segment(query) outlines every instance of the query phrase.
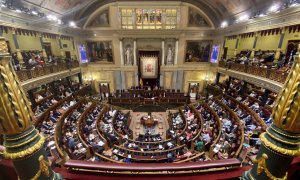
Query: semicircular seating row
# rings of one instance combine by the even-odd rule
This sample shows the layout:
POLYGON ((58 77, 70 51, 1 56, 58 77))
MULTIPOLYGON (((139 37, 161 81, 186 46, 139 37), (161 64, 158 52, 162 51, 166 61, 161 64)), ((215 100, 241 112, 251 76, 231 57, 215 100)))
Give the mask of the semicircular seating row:
POLYGON ((59 164, 64 157, 75 159, 94 161, 103 161, 119 163, 138 162, 172 162, 176 163, 185 162, 198 162, 219 159, 225 159, 234 157, 238 157, 244 147, 250 148, 251 153, 255 154, 260 144, 258 137, 266 128, 266 123, 252 106, 250 101, 247 107, 242 100, 248 98, 244 95, 241 100, 237 100, 240 95, 233 93, 226 95, 210 98, 208 103, 200 102, 194 105, 189 105, 174 111, 168 111, 168 118, 169 126, 166 139, 158 138, 150 138, 146 141, 142 141, 138 139, 133 139, 132 131, 129 127, 131 119, 131 115, 129 111, 120 111, 115 107, 90 100, 85 98, 77 99, 63 99, 60 106, 57 106, 55 112, 65 106, 69 106, 54 119, 50 113, 41 124, 40 130, 47 135, 47 146, 52 156, 59 164), (50 128, 46 127, 50 122, 50 128))

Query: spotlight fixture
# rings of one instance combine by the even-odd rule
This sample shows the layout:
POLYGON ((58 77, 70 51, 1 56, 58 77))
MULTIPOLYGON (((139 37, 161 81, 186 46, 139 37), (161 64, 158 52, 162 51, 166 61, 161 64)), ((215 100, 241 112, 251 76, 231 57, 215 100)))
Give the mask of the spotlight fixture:
POLYGON ((277 12, 278 11, 280 7, 279 4, 273 4, 269 9, 268 11, 272 13, 273 12, 277 12))
POLYGON ((246 14, 241 16, 236 20, 236 22, 240 22, 245 21, 249 19, 249 15, 246 14))
POLYGON ((70 27, 76 27, 76 23, 74 21, 70 21, 69 24, 70 27))
POLYGON ((23 12, 19 9, 14 10, 18 13, 19 13, 23 12))
POLYGON ((57 17, 53 15, 47 15, 47 19, 51 20, 52 21, 56 21, 57 19, 57 17))
POLYGON ((38 15, 38 12, 33 10, 31 12, 32 15, 38 15))
POLYGON ((299 3, 295 2, 293 3, 288 7, 294 7, 299 5, 299 3))
POLYGON ((224 28, 228 26, 228 22, 227 21, 223 21, 221 24, 221 28, 224 28))
POLYGON ((267 16, 263 13, 262 13, 257 16, 262 17, 267 16))

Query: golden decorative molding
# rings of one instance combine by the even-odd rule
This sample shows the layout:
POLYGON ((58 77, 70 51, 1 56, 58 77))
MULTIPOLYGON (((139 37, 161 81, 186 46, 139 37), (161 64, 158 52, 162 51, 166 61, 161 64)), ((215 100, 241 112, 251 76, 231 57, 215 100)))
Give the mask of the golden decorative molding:
POLYGON ((5 143, 6 144, 4 144, 6 148, 15 148, 23 146, 35 140, 39 135, 38 133, 34 135, 34 136, 27 140, 22 142, 23 143, 19 143, 14 145, 9 145, 5 143))
POLYGON ((34 131, 35 131, 35 127, 33 126, 32 125, 32 130, 26 134, 18 137, 16 138, 12 138, 6 137, 6 139, 4 140, 9 141, 16 141, 21 139, 24 138, 29 135, 34 131))
POLYGON ((269 136, 277 141, 281 142, 282 143, 292 145, 300 145, 300 141, 298 142, 293 142, 284 140, 277 137, 270 133, 268 129, 266 131, 268 135, 269 136))
POLYGON ((33 118, 33 114, 26 96, 21 86, 17 76, 11 65, 10 61, 10 57, 0 57, 0 95, 1 93, 0 100, 0 134, 13 135, 19 134, 30 128, 32 125, 33 118))
POLYGON ((260 136, 261 141, 265 144, 264 145, 273 150, 279 153, 289 156, 299 156, 300 154, 300 149, 295 150, 287 149, 280 147, 277 145, 270 142, 265 136, 266 133, 262 133, 260 136))
POLYGON ((7 44, 4 38, 0 38, 0 56, 2 54, 7 55, 8 53, 8 49, 7 44))
POLYGON ((30 179, 33 180, 38 180, 41 174, 42 174, 46 177, 49 177, 50 175, 50 173, 49 168, 51 163, 49 162, 51 161, 48 162, 45 160, 43 155, 40 155, 38 161, 39 159, 39 169, 38 171, 33 178, 30 179))
POLYGON ((257 175, 261 175, 264 171, 265 173, 269 179, 276 180, 286 180, 287 178, 288 173, 286 172, 285 176, 282 178, 278 178, 273 175, 272 174, 268 169, 267 166, 266 162, 268 158, 268 155, 264 153, 263 153, 261 157, 258 159, 256 159, 252 162, 258 165, 257 168, 257 175))
POLYGON ((286 133, 281 132, 277 130, 272 126, 270 126, 271 129, 277 133, 283 136, 291 138, 300 138, 300 135, 294 135, 296 136, 286 134, 286 133))
POLYGON ((38 142, 34 145, 33 146, 21 151, 17 152, 9 153, 11 152, 4 151, 4 153, 3 154, 6 159, 10 159, 13 160, 25 158, 25 157, 30 155, 42 148, 45 141, 45 137, 41 136, 40 137, 40 138, 38 142))
POLYGON ((291 72, 287 78, 287 79, 279 95, 278 96, 277 100, 273 109, 272 115, 273 122, 275 126, 285 131, 293 133, 300 133, 300 87, 299 89, 300 83, 300 43, 298 46, 298 53, 295 57, 294 63, 292 67, 291 72))

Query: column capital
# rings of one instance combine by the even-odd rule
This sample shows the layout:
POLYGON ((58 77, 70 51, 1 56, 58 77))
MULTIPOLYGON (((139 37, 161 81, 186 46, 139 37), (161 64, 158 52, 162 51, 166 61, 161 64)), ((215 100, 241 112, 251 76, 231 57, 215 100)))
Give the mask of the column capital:
POLYGON ((281 27, 280 30, 281 30, 281 34, 284 34, 285 32, 285 27, 281 27))
POLYGON ((15 35, 16 33, 16 29, 14 28, 10 29, 12 30, 12 34, 15 35))

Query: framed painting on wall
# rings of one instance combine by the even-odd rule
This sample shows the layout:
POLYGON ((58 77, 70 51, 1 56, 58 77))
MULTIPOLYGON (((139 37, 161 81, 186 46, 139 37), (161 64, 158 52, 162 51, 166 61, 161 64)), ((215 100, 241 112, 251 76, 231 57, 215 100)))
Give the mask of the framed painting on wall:
POLYGON ((88 27, 109 27, 110 23, 109 22, 109 9, 106 9, 100 13, 89 23, 88 27))
POLYGON ((188 25, 190 27, 208 27, 210 26, 203 16, 195 9, 191 8, 189 8, 188 25))
POLYGON ((212 41, 210 40, 201 40, 197 41, 187 41, 186 46, 186 51, 185 62, 209 62, 209 59, 212 46, 212 41))
POLYGON ((86 48, 84 44, 80 44, 79 46, 78 44, 79 54, 80 63, 88 63, 88 60, 86 52, 87 54, 86 49, 86 48))
POLYGON ((213 63, 218 63, 219 51, 220 47, 221 46, 216 44, 212 46, 211 58, 210 62, 213 63))
POLYGON ((88 52, 90 58, 90 62, 113 62, 113 58, 112 43, 111 41, 95 41, 93 42, 87 42, 88 52))

